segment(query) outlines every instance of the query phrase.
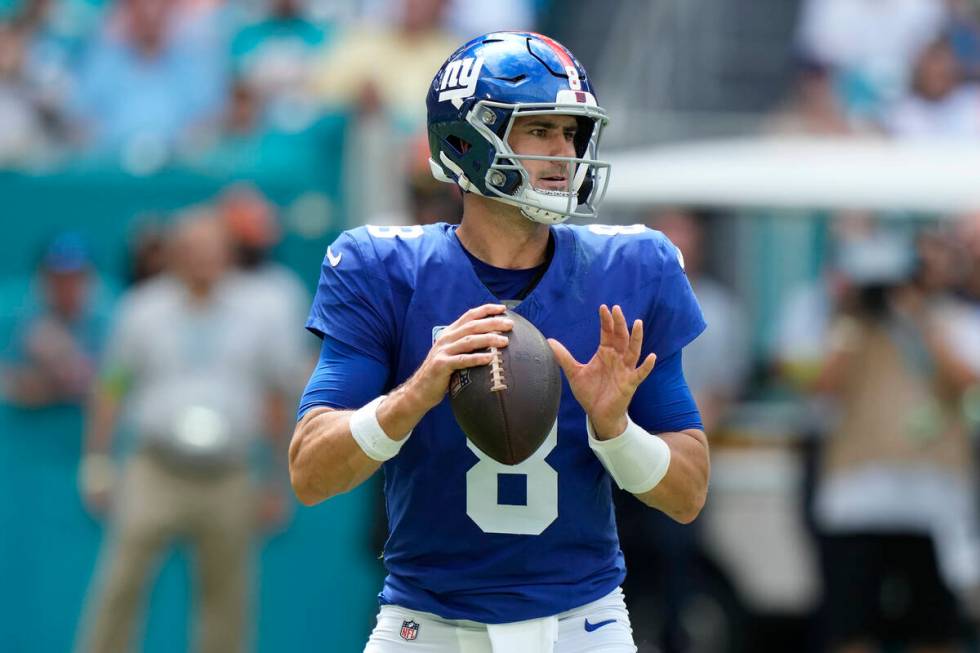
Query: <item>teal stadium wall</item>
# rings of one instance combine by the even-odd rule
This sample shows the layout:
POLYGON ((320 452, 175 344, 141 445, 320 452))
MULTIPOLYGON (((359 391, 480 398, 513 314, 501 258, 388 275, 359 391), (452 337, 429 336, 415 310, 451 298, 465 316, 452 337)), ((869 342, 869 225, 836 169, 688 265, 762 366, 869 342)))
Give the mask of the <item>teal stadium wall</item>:
MULTIPOLYGON (((37 255, 50 236, 63 228, 81 231, 92 244, 94 259, 109 285, 119 287, 124 270, 126 245, 135 221, 141 214, 172 211, 211 198, 231 180, 251 179, 282 211, 285 233, 276 257, 297 271, 312 291, 325 247, 346 224, 342 192, 344 118, 335 116, 324 119, 290 151, 291 161, 230 161, 203 169, 171 169, 148 176, 134 176, 103 165, 78 165, 53 175, 0 174, 0 223, 5 237, 0 238, 0 343, 9 343, 13 323, 25 304, 37 255)), ((83 416, 78 408, 24 410, 0 404, 0 649, 6 652, 61 653, 70 652, 105 526, 84 511, 76 486, 83 416)), ((370 543, 370 528, 378 487, 373 484, 313 508, 296 507, 287 530, 262 541, 256 553, 253 634, 256 652, 359 652, 373 623, 382 570, 370 543)), ((168 653, 189 650, 192 572, 189 557, 179 549, 161 561, 161 572, 150 588, 142 651, 168 653)))

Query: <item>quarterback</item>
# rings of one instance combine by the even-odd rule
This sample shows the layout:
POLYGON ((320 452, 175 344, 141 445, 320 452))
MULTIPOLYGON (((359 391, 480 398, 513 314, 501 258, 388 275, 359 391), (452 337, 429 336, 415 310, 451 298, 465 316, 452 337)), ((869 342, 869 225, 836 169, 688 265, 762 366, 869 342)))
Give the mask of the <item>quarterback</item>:
POLYGON ((694 519, 704 505, 709 475, 708 448, 699 413, 681 372, 681 350, 706 327, 677 250, 661 233, 640 226, 562 225, 568 217, 593 219, 609 178, 609 165, 598 159, 597 147, 607 119, 584 68, 565 47, 539 33, 505 32, 480 36, 459 48, 436 74, 426 98, 432 174, 465 191, 461 225, 362 227, 343 233, 327 250, 307 328, 323 338, 321 355, 302 399, 289 457, 291 480, 298 498, 308 506, 352 489, 383 467, 389 528, 378 622, 364 650, 368 653, 400 651, 510 653, 632 652, 636 650, 621 589, 626 569, 617 536, 612 497, 615 485, 683 523, 694 519), (490 363, 486 348, 507 346, 505 302, 547 336, 565 378, 556 426, 537 452, 519 465, 504 466, 470 445, 454 419, 446 395, 452 371, 490 363))

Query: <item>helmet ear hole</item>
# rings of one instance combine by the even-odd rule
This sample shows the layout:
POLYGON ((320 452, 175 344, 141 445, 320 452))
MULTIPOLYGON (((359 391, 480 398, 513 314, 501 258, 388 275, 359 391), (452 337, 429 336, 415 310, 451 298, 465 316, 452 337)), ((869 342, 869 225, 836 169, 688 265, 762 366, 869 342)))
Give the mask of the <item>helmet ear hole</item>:
POLYGON ((575 149, 577 157, 585 157, 587 152, 589 143, 595 129, 595 123, 593 119, 583 116, 576 116, 577 128, 574 140, 575 149))
POLYGON ((448 135, 445 140, 455 151, 457 155, 461 156, 470 150, 472 144, 456 135, 448 135))
POLYGON ((589 169, 577 193, 577 200, 580 205, 587 202, 591 194, 595 184, 595 175, 593 171, 589 169))

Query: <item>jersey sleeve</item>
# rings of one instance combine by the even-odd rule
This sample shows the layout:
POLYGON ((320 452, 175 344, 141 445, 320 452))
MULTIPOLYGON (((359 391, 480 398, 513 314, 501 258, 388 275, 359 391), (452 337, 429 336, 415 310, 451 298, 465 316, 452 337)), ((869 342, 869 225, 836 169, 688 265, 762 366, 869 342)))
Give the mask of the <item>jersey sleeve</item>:
POLYGON ((346 344, 384 365, 389 365, 393 342, 393 330, 394 320, 390 285, 386 282, 382 265, 370 251, 345 231, 328 249, 322 267, 318 287, 306 325, 307 329, 320 337, 329 336, 346 344))
POLYGON ((630 417, 641 427, 653 433, 674 432, 690 429, 703 430, 703 423, 695 401, 683 374, 682 354, 679 350, 666 358, 657 361, 653 371, 637 389, 629 408, 630 417))
POLYGON ((324 336, 319 359, 301 398, 297 414, 297 420, 301 419, 312 407, 325 406, 337 409, 354 409, 363 406, 383 392, 389 376, 389 368, 342 341, 328 335, 324 336))
POLYGON ((664 238, 658 243, 660 263, 659 282, 656 286, 656 297, 652 313, 644 323, 644 328, 647 335, 643 355, 653 352, 663 361, 692 341, 707 327, 699 305, 683 267, 683 261, 679 251, 668 239, 664 238))

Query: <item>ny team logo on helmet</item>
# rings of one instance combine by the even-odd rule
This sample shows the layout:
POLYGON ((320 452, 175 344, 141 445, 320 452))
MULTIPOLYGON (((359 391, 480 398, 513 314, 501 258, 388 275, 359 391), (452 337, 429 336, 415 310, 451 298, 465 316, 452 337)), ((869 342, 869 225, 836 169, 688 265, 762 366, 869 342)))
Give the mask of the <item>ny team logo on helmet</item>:
POLYGON ((528 219, 548 224, 559 223, 570 217, 594 218, 609 180, 609 164, 596 159, 601 130, 609 122, 605 111, 599 106, 585 69, 564 46, 543 35, 527 32, 498 32, 476 37, 452 54, 433 79, 427 98, 430 163, 434 177, 472 192, 519 207, 528 219), (515 154, 507 142, 517 117, 548 114, 574 116, 579 124, 574 141, 576 157, 515 154), (559 190, 535 189, 522 160, 554 161, 566 166, 567 189, 559 190))

